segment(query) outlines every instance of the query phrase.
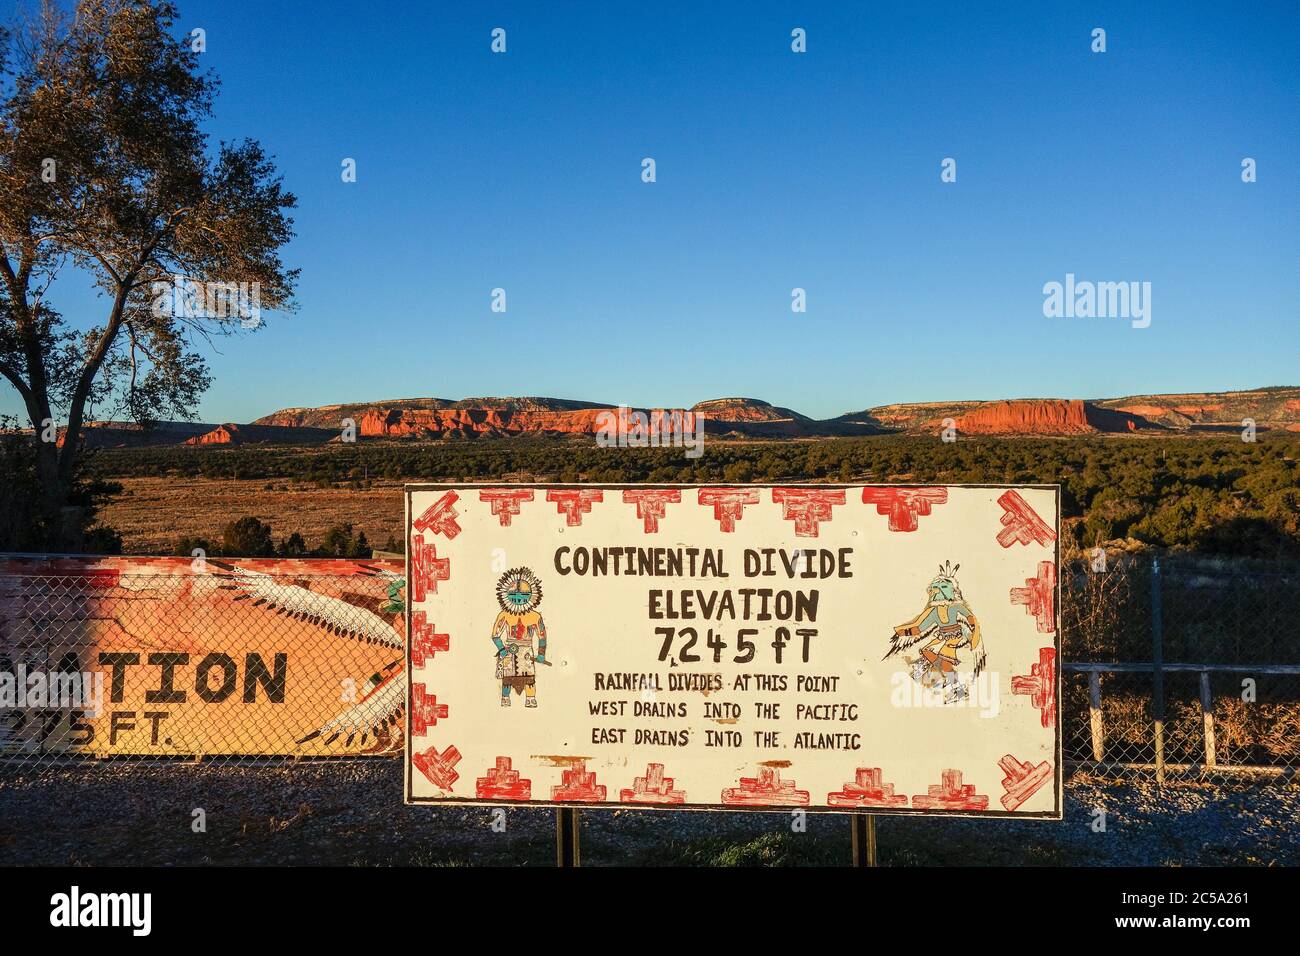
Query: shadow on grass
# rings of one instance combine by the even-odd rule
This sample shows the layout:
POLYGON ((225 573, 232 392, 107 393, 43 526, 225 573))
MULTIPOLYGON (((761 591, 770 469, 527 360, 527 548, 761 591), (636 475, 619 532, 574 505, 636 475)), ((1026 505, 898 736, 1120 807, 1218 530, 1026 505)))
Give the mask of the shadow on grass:
MULTIPOLYGON (((725 833, 688 841, 669 840, 627 855, 620 865, 650 866, 763 867, 848 867, 852 861, 848 826, 842 834, 816 833, 725 833)), ((1085 862, 1069 849, 1049 843, 999 841, 976 833, 939 833, 933 821, 924 821, 924 827, 902 828, 894 821, 878 824, 878 866, 1063 866, 1085 862)))

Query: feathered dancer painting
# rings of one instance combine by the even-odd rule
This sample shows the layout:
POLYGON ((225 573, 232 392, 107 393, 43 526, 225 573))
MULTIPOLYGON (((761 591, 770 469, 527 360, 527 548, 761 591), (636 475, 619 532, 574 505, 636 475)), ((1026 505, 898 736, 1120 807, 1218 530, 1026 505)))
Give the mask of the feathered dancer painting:
POLYGON ((501 610, 494 621, 491 638, 495 648, 495 676, 500 682, 500 706, 510 706, 512 691, 524 696, 525 708, 537 707, 536 684, 536 664, 546 665, 547 634, 544 621, 537 609, 543 599, 540 579, 529 568, 519 567, 507 571, 499 580, 496 587, 497 600, 501 610))
POLYGON ((956 578, 960 566, 945 561, 928 586, 926 605, 916 617, 895 627, 889 649, 882 660, 921 644, 919 656, 912 658, 904 655, 912 678, 925 689, 941 693, 946 703, 969 697, 970 686, 985 668, 986 656, 978 621, 963 596, 956 578), (962 681, 957 667, 968 660, 973 664, 970 681, 962 681), (959 656, 959 652, 969 650, 969 656, 959 656))

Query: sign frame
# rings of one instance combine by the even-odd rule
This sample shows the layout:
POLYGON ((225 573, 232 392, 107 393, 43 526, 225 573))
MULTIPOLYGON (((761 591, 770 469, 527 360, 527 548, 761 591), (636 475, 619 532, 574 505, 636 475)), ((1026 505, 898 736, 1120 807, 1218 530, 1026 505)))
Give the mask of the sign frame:
POLYGON ((977 819, 1062 821, 1064 814, 1064 787, 1062 705, 1062 616, 1060 570, 1061 484, 1024 483, 827 483, 806 481, 737 483, 617 482, 543 482, 443 481, 406 483, 403 488, 404 506, 406 664, 404 669, 407 688, 403 758, 403 796, 406 805, 508 807, 535 809, 635 810, 781 813, 792 809, 815 814, 865 815, 977 819), (495 489, 547 491, 594 490, 619 492, 646 489, 675 489, 684 492, 710 488, 765 490, 790 489, 840 490, 874 488, 891 489, 941 488, 976 490, 1020 490, 1047 491, 1053 494, 1056 521, 1053 527, 1052 558, 1057 571, 1053 588, 1054 622, 1051 645, 1054 649, 1053 676, 1055 713, 1051 789, 1054 807, 1039 812, 998 809, 921 809, 911 806, 873 806, 867 807, 814 805, 788 806, 773 804, 752 805, 696 802, 677 804, 542 799, 484 799, 476 796, 416 797, 412 788, 414 738, 412 724, 412 602, 414 589, 411 584, 412 493, 495 489))

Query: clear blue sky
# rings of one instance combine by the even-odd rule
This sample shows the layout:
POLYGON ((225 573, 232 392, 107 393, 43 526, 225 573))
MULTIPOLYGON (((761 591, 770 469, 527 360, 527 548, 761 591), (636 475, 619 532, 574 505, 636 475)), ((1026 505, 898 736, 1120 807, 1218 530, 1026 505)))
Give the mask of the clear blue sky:
MULTIPOLYGON (((1300 14, 1298 4, 1160 3, 398 3, 181 0, 183 25, 207 30, 206 61, 223 80, 213 135, 260 138, 301 200, 287 262, 302 269, 298 311, 209 355, 216 382, 199 409, 205 421, 245 421, 284 406, 416 396, 538 395, 675 407, 729 394, 759 397, 821 418, 886 402, 1034 396, 1096 397, 1159 391, 1226 389, 1300 383, 1300 14), (1152 282, 1152 326, 1138 331, 1123 319, 1044 319, 1042 286, 1070 272, 1082 279, 1152 282), (507 29, 508 53, 490 53, 490 30, 507 29), (807 29, 808 53, 790 52, 791 28, 807 29), (807 314, 789 311, 793 286, 807 289, 807 314), (507 289, 508 313, 489 311, 492 288, 507 289), (958 182, 940 183, 942 158, 958 160, 958 182), (1240 161, 1257 159, 1258 183, 1242 184, 1240 161), (1106 28, 1108 52, 1090 52, 1092 28, 1106 28), (358 182, 340 181, 342 158, 357 159, 358 182), (640 182, 644 156, 656 158, 658 182, 640 182)), ((93 298, 62 288, 58 305, 70 319, 95 315, 93 298)), ((19 408, 6 387, 0 410, 19 408)))

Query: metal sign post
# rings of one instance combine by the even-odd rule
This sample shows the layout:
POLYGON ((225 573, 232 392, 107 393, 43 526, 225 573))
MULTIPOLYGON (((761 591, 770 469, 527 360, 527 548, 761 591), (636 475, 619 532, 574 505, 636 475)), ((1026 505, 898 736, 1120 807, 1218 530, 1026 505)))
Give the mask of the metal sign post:
POLYGON ((557 854, 556 865, 560 868, 576 868, 580 866, 580 849, 579 812, 576 808, 562 807, 556 809, 556 848, 557 854))
POLYGON ((852 842, 852 867, 877 867, 876 821, 874 815, 856 813, 850 815, 852 842))

